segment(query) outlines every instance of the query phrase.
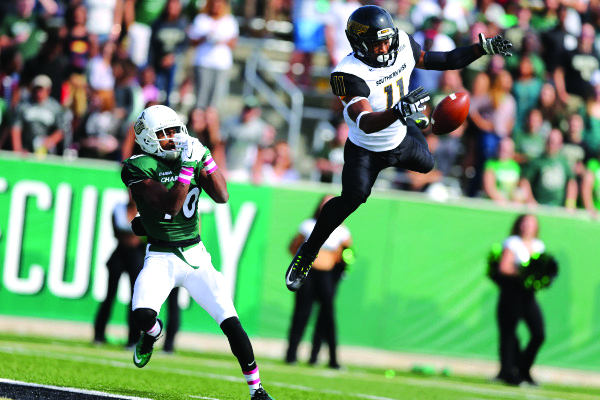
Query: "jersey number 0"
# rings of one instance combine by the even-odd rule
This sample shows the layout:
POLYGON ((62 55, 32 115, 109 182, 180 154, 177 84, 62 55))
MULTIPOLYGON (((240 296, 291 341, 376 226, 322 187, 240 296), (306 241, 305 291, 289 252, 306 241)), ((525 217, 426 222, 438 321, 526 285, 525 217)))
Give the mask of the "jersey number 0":
MULTIPOLYGON (((197 187, 193 187, 188 193, 185 200, 181 210, 185 218, 188 219, 192 218, 195 214, 197 209, 197 205, 200 193, 200 189, 197 187)), ((162 219, 166 221, 170 221, 174 218, 169 214, 165 214, 164 219, 162 219)))

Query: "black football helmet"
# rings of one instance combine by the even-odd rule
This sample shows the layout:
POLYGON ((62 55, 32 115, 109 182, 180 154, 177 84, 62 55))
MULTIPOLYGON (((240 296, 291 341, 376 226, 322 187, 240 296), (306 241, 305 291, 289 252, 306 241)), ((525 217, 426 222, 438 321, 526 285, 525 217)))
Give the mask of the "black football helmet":
POLYGON ((399 42, 398 29, 394 25, 393 19, 389 13, 381 7, 373 5, 366 5, 355 10, 350 16, 347 23, 346 35, 353 50, 357 58, 369 66, 378 68, 390 66, 394 63, 398 52, 399 42), (370 43, 377 42, 384 40, 390 40, 390 47, 387 54, 379 55, 372 53, 368 45, 370 43))

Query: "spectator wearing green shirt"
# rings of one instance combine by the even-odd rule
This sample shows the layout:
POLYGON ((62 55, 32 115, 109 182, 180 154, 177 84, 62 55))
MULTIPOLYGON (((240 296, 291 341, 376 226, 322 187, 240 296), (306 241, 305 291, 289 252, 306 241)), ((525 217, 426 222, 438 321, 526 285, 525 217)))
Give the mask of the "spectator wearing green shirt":
POLYGON ((565 136, 565 142, 561 150, 561 154, 568 161, 570 168, 574 171, 577 181, 581 183, 585 170, 585 166, 584 162, 585 156, 585 152, 582 140, 583 139, 584 123, 582 116, 576 113, 570 115, 568 119, 568 129, 565 136))
POLYGON ((26 153, 35 152, 40 154, 51 153, 59 153, 65 137, 70 140, 70 120, 69 115, 57 101, 50 97, 52 83, 50 78, 45 75, 39 75, 31 82, 31 99, 20 103, 15 110, 10 133, 14 152, 26 153))
POLYGON ((543 85, 543 80, 535 75, 534 65, 532 59, 528 56, 523 56, 520 60, 518 67, 517 77, 513 86, 512 93, 515 99, 517 105, 515 127, 520 130, 525 123, 527 112, 537 106, 542 85, 543 85))
POLYGON ((563 137, 561 132, 557 128, 551 130, 546 143, 546 149, 544 155, 537 159, 533 160, 526 166, 524 175, 520 182, 520 186, 523 192, 524 197, 527 203, 534 205, 540 204, 554 206, 565 206, 569 209, 575 209, 576 205, 577 191, 577 184, 574 178, 574 173, 569 166, 567 160, 559 154, 563 146, 563 137))
POLYGON ((36 56, 46 38, 46 34, 42 28, 43 21, 41 17, 34 12, 35 4, 35 0, 19 0, 15 2, 14 13, 8 13, 2 20, 0 27, 0 48, 16 47, 21 55, 24 62, 36 56))
POLYGON ((519 164, 523 165, 534 159, 540 157, 544 151, 546 138, 551 128, 550 124, 543 119, 542 113, 538 107, 530 110, 525 121, 525 125, 523 130, 516 129, 513 135, 515 144, 515 159, 519 164))
POLYGON ((586 124, 583 140, 587 158, 595 158, 600 148, 600 69, 592 74, 591 82, 594 86, 594 97, 588 102, 586 116, 585 120, 586 124))
POLYGON ((511 138, 505 137, 500 141, 499 148, 498 157, 493 159, 487 160, 484 166, 483 185, 484 191, 487 196, 494 201, 502 205, 512 202, 521 202, 521 197, 519 194, 519 184, 521 168, 517 162, 513 159, 514 153, 514 143, 511 138))

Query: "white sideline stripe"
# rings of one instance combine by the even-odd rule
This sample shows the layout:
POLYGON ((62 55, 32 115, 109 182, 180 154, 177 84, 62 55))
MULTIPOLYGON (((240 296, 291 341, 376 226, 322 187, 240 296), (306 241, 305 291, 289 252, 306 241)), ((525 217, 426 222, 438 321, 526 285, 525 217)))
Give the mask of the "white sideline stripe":
MULTIPOLYGON (((411 378, 397 378, 399 382, 409 385, 420 387, 428 387, 435 386, 439 388, 467 392, 465 393, 493 396, 500 396, 500 398, 513 398, 518 397, 536 400, 568 400, 572 399, 581 400, 587 399, 596 400, 596 396, 583 393, 557 392, 542 388, 514 388, 498 389, 482 387, 474 385, 444 381, 429 380, 423 381, 411 378)), ((316 393, 325 393, 369 400, 401 400, 396 398, 383 397, 359 393, 346 393, 342 391, 323 389, 317 389, 310 387, 279 382, 271 381, 267 385, 316 393)), ((130 368, 133 364, 112 360, 107 360, 85 356, 72 356, 50 350, 41 352, 55 357, 55 358, 74 361, 89 362, 91 361, 122 368, 130 368)), ((166 367, 155 367, 157 370, 185 375, 189 375, 232 382, 243 382, 243 378, 235 376, 217 374, 166 367)), ((8 348, 0 346, 0 352, 30 354, 40 354, 40 350, 35 352, 22 348, 8 348)), ((326 378, 335 378, 338 374, 334 376, 321 375, 326 378)), ((129 397, 133 400, 137 400, 142 398, 129 397)), ((358 375, 352 373, 348 375, 358 375)))
MULTIPOLYGON (((515 388, 507 388, 506 390, 498 389, 492 389, 474 386, 466 384, 449 382, 431 381, 424 382, 410 378, 405 378, 403 383, 419 386, 434 386, 445 389, 469 392, 476 394, 493 395, 509 397, 522 397, 525 395, 527 399, 554 400, 564 400, 566 397, 549 397, 544 393, 549 393, 555 395, 556 393, 542 389, 532 389, 539 392, 537 393, 532 393, 519 387, 515 388)), ((581 399, 587 396, 584 394, 578 394, 581 399)), ((566 395, 570 396, 570 393, 563 393, 566 395)))
POLYGON ((188 395, 188 397, 200 399, 211 400, 221 400, 217 398, 207 397, 200 396, 188 395))
POLYGON ((61 391, 100 396, 110 398, 124 399, 135 400, 151 400, 153 399, 144 398, 122 395, 116 395, 98 391, 90 390, 79 389, 75 388, 54 386, 50 385, 45 385, 13 380, 5 379, 0 378, 0 383, 4 383, 11 384, 20 385, 39 388, 51 389, 61 391))

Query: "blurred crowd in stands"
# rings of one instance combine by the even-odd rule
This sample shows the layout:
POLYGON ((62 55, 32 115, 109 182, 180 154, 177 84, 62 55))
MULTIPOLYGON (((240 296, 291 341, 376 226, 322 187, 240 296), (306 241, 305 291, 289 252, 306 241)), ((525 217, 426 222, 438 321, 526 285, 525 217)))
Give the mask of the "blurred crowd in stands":
MULTIPOLYGON (((230 178, 261 184, 309 179, 339 183, 347 134, 339 100, 332 97, 329 118, 330 134, 318 148, 303 149, 312 162, 309 174, 300 170, 285 136, 262 116, 263 106, 258 97, 244 97, 242 109, 232 115, 230 97, 235 50, 240 38, 277 39, 293 44, 286 76, 305 92, 314 88, 313 63, 316 55, 325 53, 329 69, 351 50, 343 33, 348 15, 362 4, 379 4, 393 15, 399 28, 413 35, 424 50, 444 51, 477 42, 480 31, 488 38, 501 33, 513 43, 513 57, 483 57, 461 71, 414 71, 411 89, 422 85, 432 94, 428 112, 449 93, 468 90, 472 98, 468 122, 451 134, 437 136, 425 131, 437 168, 427 175, 395 170, 388 187, 403 190, 424 191, 435 197, 453 195, 490 198, 500 204, 534 204, 586 209, 595 218, 600 207, 600 31, 600 0, 389 0, 385 1, 325 0, 17 0, 0 4, 0 149, 24 153, 62 155, 69 158, 98 158, 118 162, 136 152, 131 122, 149 104, 168 104, 180 113, 190 132, 210 148, 216 160, 230 178)), ((315 133, 302 131, 304 137, 315 133)))

